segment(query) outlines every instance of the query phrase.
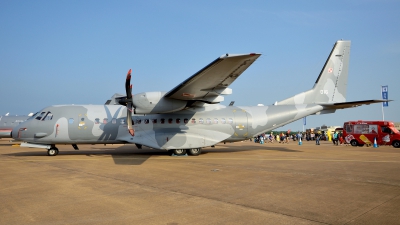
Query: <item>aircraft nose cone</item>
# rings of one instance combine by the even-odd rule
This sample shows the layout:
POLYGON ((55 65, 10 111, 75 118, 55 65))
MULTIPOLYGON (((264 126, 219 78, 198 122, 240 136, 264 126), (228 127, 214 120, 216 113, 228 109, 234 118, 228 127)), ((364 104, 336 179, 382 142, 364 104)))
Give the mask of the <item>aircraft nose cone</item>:
POLYGON ((11 138, 12 138, 16 140, 20 140, 19 134, 21 127, 21 125, 17 125, 19 126, 14 127, 11 132, 11 138))

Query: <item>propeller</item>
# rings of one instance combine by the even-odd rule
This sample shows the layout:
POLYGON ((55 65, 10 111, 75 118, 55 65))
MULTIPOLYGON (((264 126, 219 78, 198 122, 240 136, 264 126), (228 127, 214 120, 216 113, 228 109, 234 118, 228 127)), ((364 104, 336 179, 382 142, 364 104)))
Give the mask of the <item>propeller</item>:
POLYGON ((130 69, 127 74, 125 86, 126 92, 126 98, 124 99, 122 99, 118 102, 122 105, 125 105, 127 108, 127 119, 128 131, 133 137, 134 135, 133 123, 132 118, 132 111, 133 106, 132 101, 132 85, 130 84, 131 78, 131 74, 132 70, 130 69))

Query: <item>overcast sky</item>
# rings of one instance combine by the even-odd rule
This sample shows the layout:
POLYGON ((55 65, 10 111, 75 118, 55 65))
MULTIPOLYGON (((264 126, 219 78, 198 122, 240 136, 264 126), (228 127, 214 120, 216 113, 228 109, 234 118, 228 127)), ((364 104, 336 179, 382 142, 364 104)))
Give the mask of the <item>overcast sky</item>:
MULTIPOLYGON (((173 1, 30 1, 6 0, 0 2, 0 94, 0 114, 26 114, 37 111, 46 106, 60 104, 102 104, 115 93, 124 93, 125 72, 133 68, 133 93, 148 91, 168 91, 221 55, 227 53, 246 53, 255 52, 264 54, 229 87, 233 89, 233 94, 225 97, 223 104, 227 105, 233 100, 237 106, 268 105, 306 90, 312 87, 335 42, 340 39, 352 41, 348 84, 347 101, 381 99, 381 85, 389 85, 389 98, 393 100, 384 111, 385 119, 400 122, 400 87, 399 69, 400 63, 400 1, 371 0, 353 1, 349 0, 323 1, 318 0, 296 1, 173 1)), ((307 117, 306 128, 327 125, 340 125, 349 120, 382 120, 382 104, 376 104, 352 109, 339 110, 334 114, 307 117)), ((302 130, 302 120, 283 127, 295 130, 302 130)))

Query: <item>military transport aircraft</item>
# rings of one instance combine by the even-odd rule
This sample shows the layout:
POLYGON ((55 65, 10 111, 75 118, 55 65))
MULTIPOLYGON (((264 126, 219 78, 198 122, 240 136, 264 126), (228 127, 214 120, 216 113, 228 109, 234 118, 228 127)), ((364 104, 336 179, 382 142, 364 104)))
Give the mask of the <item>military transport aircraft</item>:
POLYGON ((346 95, 350 49, 350 41, 339 40, 334 46, 312 89, 298 94, 269 106, 240 107, 217 104, 224 100, 223 95, 231 94, 232 90, 227 87, 240 76, 260 55, 255 53, 236 55, 227 54, 221 56, 168 92, 147 92, 131 95, 132 88, 130 84, 131 69, 128 73, 125 84, 126 96, 117 96, 117 105, 110 104, 102 105, 57 105, 44 108, 25 122, 14 128, 11 137, 22 142, 21 147, 34 147, 47 149, 50 156, 54 156, 58 154, 57 144, 71 144, 76 150, 78 144, 90 144, 133 143, 140 148, 142 145, 157 149, 167 150, 176 155, 199 155, 203 147, 212 146, 221 142, 231 142, 244 140, 265 132, 270 131, 309 115, 316 114, 334 113, 336 110, 385 101, 383 100, 370 100, 351 102, 346 102, 346 95))

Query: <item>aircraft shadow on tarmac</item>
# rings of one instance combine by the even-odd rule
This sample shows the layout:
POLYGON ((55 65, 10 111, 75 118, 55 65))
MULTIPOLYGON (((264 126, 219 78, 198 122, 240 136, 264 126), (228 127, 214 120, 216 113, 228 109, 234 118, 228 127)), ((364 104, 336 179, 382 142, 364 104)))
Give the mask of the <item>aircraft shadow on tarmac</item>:
POLYGON ((232 152, 243 151, 262 150, 274 151, 289 152, 303 152, 303 151, 291 149, 287 147, 283 144, 275 145, 265 144, 263 145, 250 143, 242 146, 234 146, 234 145, 227 147, 229 148, 217 149, 207 148, 203 150, 203 154, 205 152, 232 152))
MULTIPOLYGON (((90 149, 81 148, 81 150, 65 150, 61 148, 59 155, 54 158, 64 155, 77 156, 81 155, 82 156, 92 157, 101 156, 106 156, 110 155, 113 159, 116 165, 142 165, 145 161, 151 157, 166 156, 170 154, 166 151, 153 149, 145 147, 142 149, 138 149, 133 145, 126 145, 118 147, 96 147, 95 145, 91 145, 90 149)), ((202 155, 206 154, 219 153, 227 153, 248 151, 259 150, 276 151, 287 152, 302 152, 302 151, 290 149, 285 146, 272 146, 260 145, 248 144, 250 145, 236 146, 234 145, 223 148, 203 148, 202 155)), ((35 151, 18 152, 14 153, 4 154, 3 155, 20 157, 27 156, 39 156, 48 157, 46 150, 39 150, 35 149, 35 151)))

